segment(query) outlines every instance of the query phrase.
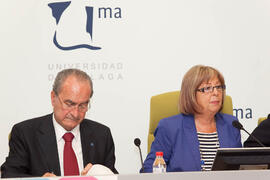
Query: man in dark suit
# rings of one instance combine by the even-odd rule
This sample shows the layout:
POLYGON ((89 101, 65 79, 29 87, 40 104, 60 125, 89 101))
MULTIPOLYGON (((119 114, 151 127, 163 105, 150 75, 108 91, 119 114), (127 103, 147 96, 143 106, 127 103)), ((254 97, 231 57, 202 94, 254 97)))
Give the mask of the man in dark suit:
POLYGON ((85 119, 85 115, 89 107, 89 102, 93 92, 91 79, 86 73, 77 69, 67 69, 58 73, 54 83, 51 95, 51 101, 53 108, 53 113, 48 115, 21 122, 15 125, 12 129, 9 143, 10 151, 6 160, 1 167, 1 178, 20 177, 34 177, 41 176, 45 177, 71 175, 85 175, 91 168, 95 164, 100 164, 106 166, 115 173, 118 173, 114 166, 115 161, 114 148, 114 144, 111 133, 109 128, 99 123, 85 119), (72 140, 66 140, 67 134, 72 140))
MULTIPOLYGON (((269 147, 270 147, 270 114, 269 114, 266 120, 263 121, 253 130, 252 135, 258 139, 264 146, 269 147)), ((247 140, 244 143, 244 147, 261 147, 261 145, 251 136, 249 136, 247 140)))

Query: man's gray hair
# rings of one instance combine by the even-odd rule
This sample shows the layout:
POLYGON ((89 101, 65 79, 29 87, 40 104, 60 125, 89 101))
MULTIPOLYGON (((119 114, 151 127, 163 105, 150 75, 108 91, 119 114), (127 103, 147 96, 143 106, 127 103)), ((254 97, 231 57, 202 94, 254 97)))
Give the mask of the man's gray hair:
POLYGON ((91 79, 89 75, 83 71, 82 71, 78 69, 65 69, 61 71, 57 74, 57 75, 54 81, 53 88, 54 93, 57 95, 58 95, 61 89, 62 85, 69 76, 74 76, 79 80, 84 81, 88 81, 92 91, 90 97, 92 97, 93 93, 93 84, 91 79))

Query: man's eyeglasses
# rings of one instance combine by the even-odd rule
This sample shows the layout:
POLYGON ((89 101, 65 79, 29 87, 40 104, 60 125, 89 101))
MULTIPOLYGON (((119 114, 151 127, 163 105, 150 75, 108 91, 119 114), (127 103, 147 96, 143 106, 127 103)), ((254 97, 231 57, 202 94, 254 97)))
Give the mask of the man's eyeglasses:
POLYGON ((202 88, 196 90, 203 93, 212 93, 214 90, 215 89, 220 92, 226 89, 226 86, 224 85, 219 85, 215 86, 209 86, 202 88))
POLYGON ((79 112, 87 112, 90 107, 89 102, 89 101, 84 103, 78 104, 74 102, 73 102, 70 100, 68 100, 64 102, 62 100, 59 96, 57 96, 63 108, 64 109, 70 111, 76 109, 78 109, 79 112))

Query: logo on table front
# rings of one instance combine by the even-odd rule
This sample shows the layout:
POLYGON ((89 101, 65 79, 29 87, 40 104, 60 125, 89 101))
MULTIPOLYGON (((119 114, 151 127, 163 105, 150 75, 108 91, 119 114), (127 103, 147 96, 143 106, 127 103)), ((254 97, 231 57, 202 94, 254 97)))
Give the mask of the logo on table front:
MULTIPOLYGON (((84 0, 72 0, 74 1, 58 2, 53 2, 48 4, 52 11, 52 15, 56 21, 56 29, 53 38, 53 42, 56 47, 62 50, 73 50, 77 49, 84 48, 91 50, 97 50, 101 49, 101 46, 97 45, 93 42, 95 36, 94 31, 94 22, 95 18, 94 13, 94 7, 90 5, 84 0)), ((118 8, 104 7, 95 7, 98 13, 97 19, 103 19, 122 18, 121 12, 121 8, 117 7, 118 8)))

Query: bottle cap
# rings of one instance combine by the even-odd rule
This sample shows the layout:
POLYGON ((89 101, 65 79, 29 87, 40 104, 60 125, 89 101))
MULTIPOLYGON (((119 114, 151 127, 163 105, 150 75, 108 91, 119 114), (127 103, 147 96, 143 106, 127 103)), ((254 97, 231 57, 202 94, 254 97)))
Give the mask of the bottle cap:
POLYGON ((156 152, 156 156, 163 156, 163 152, 156 152))

